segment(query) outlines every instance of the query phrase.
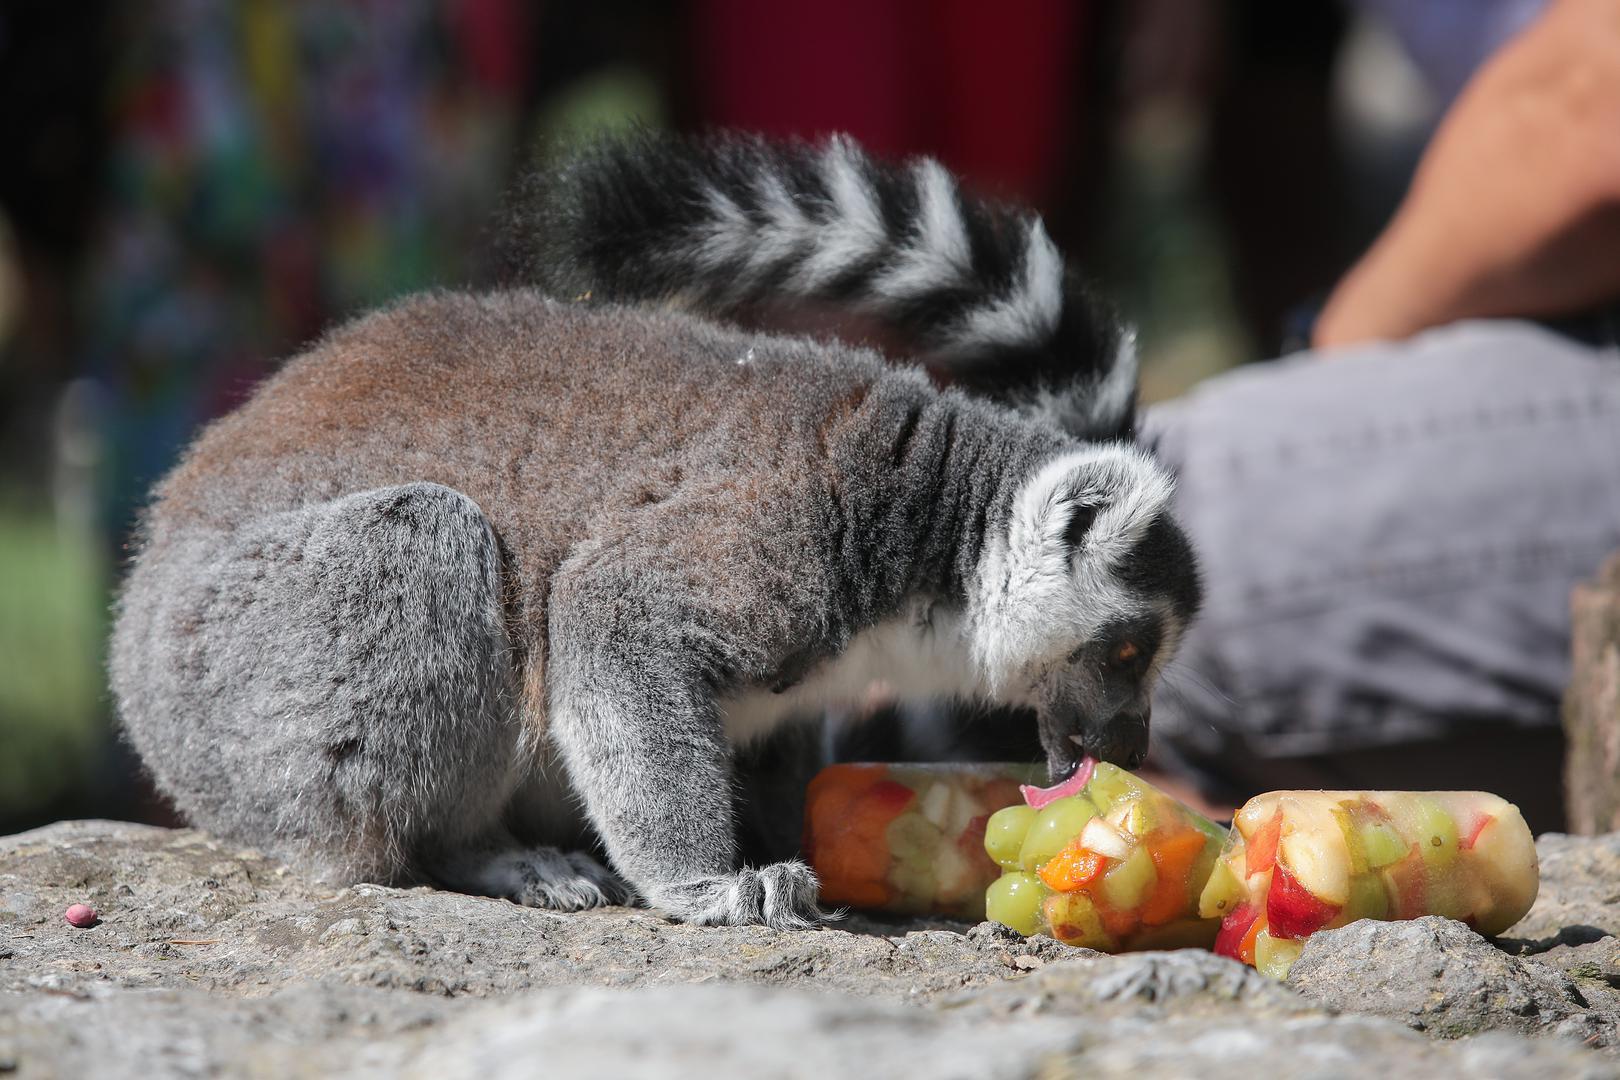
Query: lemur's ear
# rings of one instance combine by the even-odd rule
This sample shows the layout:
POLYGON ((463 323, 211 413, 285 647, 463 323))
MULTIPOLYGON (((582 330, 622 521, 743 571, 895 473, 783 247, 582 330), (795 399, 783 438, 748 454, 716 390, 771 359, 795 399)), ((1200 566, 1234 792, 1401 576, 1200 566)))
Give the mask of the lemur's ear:
POLYGON ((1071 558, 1078 549, 1081 542, 1093 524, 1100 508, 1082 504, 1075 504, 1063 535, 1065 547, 1071 558))

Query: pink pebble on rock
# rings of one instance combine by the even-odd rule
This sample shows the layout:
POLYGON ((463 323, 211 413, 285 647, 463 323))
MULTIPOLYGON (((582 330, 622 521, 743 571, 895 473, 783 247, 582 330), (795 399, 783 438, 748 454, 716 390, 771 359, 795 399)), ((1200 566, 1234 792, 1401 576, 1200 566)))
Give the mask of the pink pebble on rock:
POLYGON ((75 927, 82 928, 90 927, 96 923, 98 918, 97 912, 90 906, 83 904, 74 904, 67 909, 64 916, 66 922, 75 927))

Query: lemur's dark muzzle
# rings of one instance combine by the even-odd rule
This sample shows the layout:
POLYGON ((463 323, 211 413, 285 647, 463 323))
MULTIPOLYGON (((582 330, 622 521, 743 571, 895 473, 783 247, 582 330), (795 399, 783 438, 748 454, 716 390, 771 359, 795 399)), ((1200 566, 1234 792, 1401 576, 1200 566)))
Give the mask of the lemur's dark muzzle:
POLYGON ((1144 704, 1140 709, 1125 710, 1102 722, 1085 736, 1085 753, 1128 769, 1138 768, 1146 758, 1149 746, 1151 707, 1144 704))
POLYGON ((1054 782, 1062 780, 1073 774, 1083 756, 1089 755, 1131 770, 1139 767, 1148 753, 1151 706, 1125 709, 1101 721, 1083 720, 1071 734, 1042 732, 1042 741, 1047 753, 1049 774, 1054 782))

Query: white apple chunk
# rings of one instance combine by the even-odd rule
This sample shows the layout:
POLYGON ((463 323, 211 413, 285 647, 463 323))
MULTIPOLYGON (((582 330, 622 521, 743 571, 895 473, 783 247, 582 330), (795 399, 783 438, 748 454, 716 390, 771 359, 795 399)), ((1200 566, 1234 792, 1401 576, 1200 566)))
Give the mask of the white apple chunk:
POLYGON ((1342 905, 1349 900, 1351 872, 1350 861, 1336 824, 1330 834, 1321 830, 1297 831, 1284 835, 1279 843, 1278 862, 1286 867, 1301 885, 1325 904, 1342 905))
POLYGON ((1081 834, 1080 841, 1083 847, 1112 859, 1124 859, 1130 855, 1133 845, 1131 838, 1114 825, 1101 817, 1089 820, 1081 834))

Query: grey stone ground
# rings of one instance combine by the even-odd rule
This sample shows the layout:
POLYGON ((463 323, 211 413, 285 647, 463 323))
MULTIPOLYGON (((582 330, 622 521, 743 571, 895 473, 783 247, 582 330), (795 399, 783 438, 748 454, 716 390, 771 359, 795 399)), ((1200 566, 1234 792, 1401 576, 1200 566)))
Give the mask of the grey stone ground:
POLYGON ((105 822, 71 822, 0 840, 0 1073, 22 1077, 151 1076, 552 1076, 948 1077, 1375 1076, 1382 1078, 1620 1076, 1620 838, 1542 838, 1543 894, 1529 917, 1496 945, 1447 920, 1355 925, 1313 938, 1285 986, 1211 954, 1189 951, 1112 958, 983 926, 884 924, 862 919, 810 933, 683 927, 636 909, 560 915, 428 889, 322 888, 264 858, 196 833, 105 822), (67 927, 61 913, 80 900, 104 913, 90 930, 67 927))

